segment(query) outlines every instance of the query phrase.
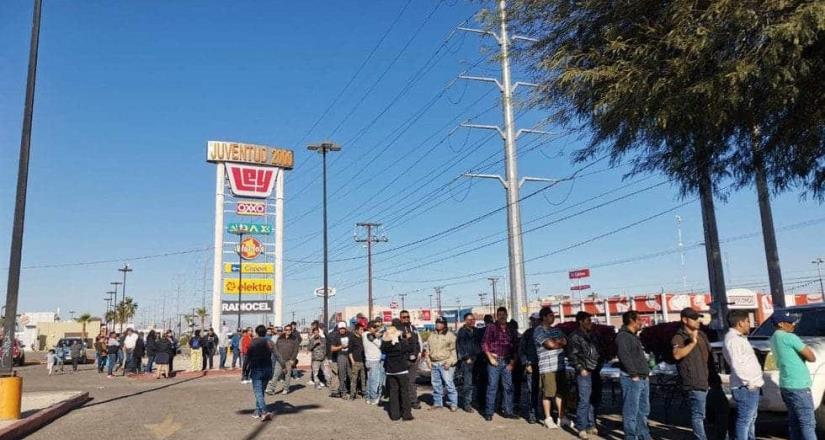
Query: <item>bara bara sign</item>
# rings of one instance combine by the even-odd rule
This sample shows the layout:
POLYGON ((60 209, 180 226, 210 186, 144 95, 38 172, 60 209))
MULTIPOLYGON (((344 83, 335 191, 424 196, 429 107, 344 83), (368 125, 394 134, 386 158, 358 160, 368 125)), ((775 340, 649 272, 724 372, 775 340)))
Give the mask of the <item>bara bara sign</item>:
MULTIPOLYGON (((268 295, 272 293, 273 289, 273 280, 268 278, 261 278, 257 279, 242 279, 243 284, 241 294, 258 295, 268 295)), ((223 280, 224 284, 224 293, 229 294, 239 294, 239 280, 236 278, 226 278, 223 280)))
POLYGON ((261 300, 259 301, 241 301, 240 304, 236 301, 222 301, 221 308, 223 313, 237 314, 240 308, 240 314, 265 313, 273 313, 273 301, 269 300, 261 300))
POLYGON ((213 141, 208 141, 207 162, 229 162, 250 164, 266 167, 276 167, 286 169, 292 169, 294 164, 294 156, 292 150, 273 148, 266 146, 233 142, 213 141))
POLYGON ((229 233, 236 234, 241 233, 253 235, 268 235, 272 233, 272 226, 268 224, 254 223, 229 223, 227 226, 227 232, 229 233))

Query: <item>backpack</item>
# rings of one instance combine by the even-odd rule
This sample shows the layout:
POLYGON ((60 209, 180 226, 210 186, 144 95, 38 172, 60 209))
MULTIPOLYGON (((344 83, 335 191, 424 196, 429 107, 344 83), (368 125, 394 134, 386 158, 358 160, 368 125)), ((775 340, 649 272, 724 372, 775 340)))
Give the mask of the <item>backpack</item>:
POLYGON ((190 347, 194 349, 199 349, 201 344, 200 343, 200 338, 193 338, 190 343, 190 347))

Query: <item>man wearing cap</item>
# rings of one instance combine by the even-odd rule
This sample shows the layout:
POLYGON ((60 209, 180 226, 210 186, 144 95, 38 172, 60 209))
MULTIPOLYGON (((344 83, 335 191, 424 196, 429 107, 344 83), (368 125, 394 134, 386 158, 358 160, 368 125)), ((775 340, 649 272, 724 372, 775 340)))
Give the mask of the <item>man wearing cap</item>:
POLYGON ((455 365, 457 361, 456 348, 456 337, 447 327, 447 321, 442 317, 436 319, 435 332, 430 335, 427 341, 429 348, 428 356, 431 364, 431 381, 433 389, 433 405, 430 409, 438 409, 443 408, 443 395, 442 382, 447 394, 447 405, 453 413, 457 410, 458 398, 454 380, 455 365))
POLYGON ((811 388, 812 383, 811 374, 805 362, 816 362, 816 357, 813 351, 798 336, 793 333, 796 327, 797 317, 785 311, 776 311, 771 318, 776 330, 770 340, 772 353, 775 357, 779 372, 779 385, 782 398, 788 410, 789 439, 794 440, 816 440, 816 425, 811 388))
POLYGON ((534 341, 534 329, 542 322, 538 312, 535 312, 530 315, 530 326, 522 335, 519 341, 519 360, 523 367, 523 377, 521 399, 521 406, 524 411, 524 416, 530 425, 537 423, 537 413, 540 405, 539 392, 539 383, 540 377, 538 369, 538 356, 536 347, 534 341))
POLYGON ((332 354, 333 362, 338 366, 337 374, 339 382, 339 386, 337 395, 342 398, 347 399, 349 396, 347 384, 347 380, 350 374, 349 361, 348 357, 349 353, 350 334, 348 330, 345 322, 338 322, 336 332, 330 335, 330 350, 332 354))
POLYGON ((576 321, 578 328, 570 334, 566 352, 567 358, 574 368, 576 375, 578 398, 576 417, 576 428, 579 432, 579 438, 586 439, 591 435, 598 435, 595 420, 595 412, 601 397, 601 379, 600 374, 603 363, 603 346, 598 336, 593 330, 592 315, 583 311, 576 313, 576 321))
POLYGON ((682 325, 671 341, 673 358, 677 361, 677 368, 682 382, 683 388, 688 394, 691 413, 692 434, 696 440, 707 440, 704 424, 707 395, 709 388, 709 362, 712 362, 709 342, 704 332, 699 331, 701 315, 690 307, 686 307, 680 313, 682 325))

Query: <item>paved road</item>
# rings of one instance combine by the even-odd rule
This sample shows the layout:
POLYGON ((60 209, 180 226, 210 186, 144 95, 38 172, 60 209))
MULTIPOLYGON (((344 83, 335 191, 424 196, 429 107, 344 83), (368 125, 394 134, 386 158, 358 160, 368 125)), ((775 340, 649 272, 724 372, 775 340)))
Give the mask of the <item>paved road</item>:
MULTIPOLYGON (((415 420, 410 422, 391 422, 383 409, 366 405, 360 400, 352 402, 327 397, 327 392, 304 386, 302 379, 288 396, 268 396, 267 400, 277 414, 273 421, 264 424, 250 417, 254 403, 250 385, 241 385, 236 377, 206 377, 148 381, 119 377, 109 380, 89 365, 81 366, 79 372, 48 377, 43 365, 32 365, 19 370, 24 379, 24 390, 84 390, 90 392, 90 402, 30 436, 34 439, 73 438, 162 439, 266 439, 271 438, 318 439, 367 438, 373 439, 412 438, 418 439, 447 438, 452 440, 465 439, 572 439, 573 435, 559 430, 549 431, 539 425, 530 425, 522 420, 508 420, 496 417, 490 424, 475 414, 444 411, 414 411, 415 420)), ((599 422, 605 439, 622 439, 619 411, 615 406, 599 422)), ((653 421, 652 436, 658 440, 689 438, 689 430, 684 426, 665 425, 653 421)), ((774 423, 759 426, 760 438, 784 438, 782 425, 774 423)), ((654 404, 654 419, 664 420, 661 408, 654 404)), ((419 387, 424 401, 429 400, 431 388, 419 387)), ((685 412, 685 408, 675 411, 674 417, 685 412)))

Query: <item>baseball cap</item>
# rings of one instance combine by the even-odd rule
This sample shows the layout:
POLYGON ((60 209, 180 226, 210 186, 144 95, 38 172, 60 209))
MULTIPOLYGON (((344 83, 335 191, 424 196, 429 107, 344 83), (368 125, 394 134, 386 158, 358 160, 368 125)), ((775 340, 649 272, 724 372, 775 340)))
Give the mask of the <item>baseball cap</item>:
POLYGON ((343 328, 347 328, 347 326, 345 322, 338 322, 337 326, 335 326, 339 329, 343 328))
POLYGON ((799 318, 797 316, 789 312, 785 311, 779 312, 781 311, 777 311, 770 317, 774 324, 778 324, 784 322, 795 324, 799 318))
POLYGON ((437 318, 435 322, 438 323, 447 324, 446 318, 440 317, 438 318, 437 318))
POLYGON ((699 313, 692 308, 691 307, 687 307, 683 309, 682 309, 680 313, 680 317, 685 318, 694 319, 698 319, 702 317, 703 315, 699 313))
POLYGON ((540 316, 539 312, 533 312, 529 317, 529 319, 533 320, 537 320, 541 319, 540 316))

